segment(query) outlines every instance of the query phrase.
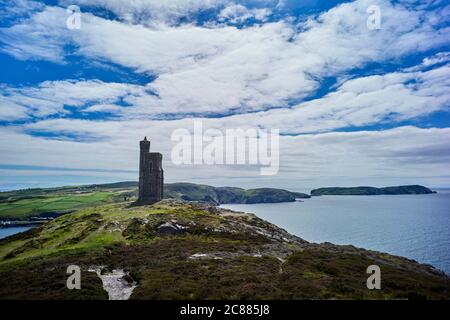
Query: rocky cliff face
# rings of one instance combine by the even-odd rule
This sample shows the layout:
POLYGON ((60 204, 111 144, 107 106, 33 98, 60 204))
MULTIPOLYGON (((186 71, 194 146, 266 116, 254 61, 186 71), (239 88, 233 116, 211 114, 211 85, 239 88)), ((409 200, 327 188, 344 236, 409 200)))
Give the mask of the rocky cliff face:
POLYGON ((30 231, 0 241, 0 299, 105 299, 113 297, 136 299, 371 299, 398 299, 423 297, 431 299, 450 298, 450 281, 447 276, 430 266, 422 265, 407 259, 348 246, 339 246, 331 244, 312 244, 249 213, 235 212, 206 204, 171 200, 165 200, 150 206, 134 207, 127 203, 103 205, 63 216, 30 231), (368 290, 366 286, 366 268, 374 263, 382 269, 382 290, 368 290), (79 265, 82 271, 82 290, 70 290, 66 289, 67 265, 79 265))

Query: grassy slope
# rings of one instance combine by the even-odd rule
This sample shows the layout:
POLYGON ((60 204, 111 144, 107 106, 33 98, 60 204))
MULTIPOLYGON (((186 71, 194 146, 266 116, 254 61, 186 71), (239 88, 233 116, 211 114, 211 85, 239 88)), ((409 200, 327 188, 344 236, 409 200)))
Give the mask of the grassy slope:
POLYGON ((66 299, 106 299, 105 294, 97 277, 86 270, 93 265, 104 265, 110 268, 126 268, 134 280, 138 281, 138 286, 133 293, 131 299, 269 299, 364 298, 407 298, 424 297, 437 299, 450 297, 450 280, 430 267, 421 265, 400 257, 344 246, 310 244, 250 214, 236 213, 190 203, 165 200, 152 206, 130 207, 128 203, 108 204, 90 208, 62 216, 35 229, 0 241, 0 298, 31 299, 35 298, 66 299), (82 291, 68 291, 65 287, 65 270, 70 263, 82 266, 82 291), (366 289, 366 267, 372 264, 380 265, 382 272, 382 291, 370 291, 366 289), (183 231, 172 235, 161 232, 160 226, 166 223, 175 223, 184 227, 183 231), (210 255, 204 259, 191 259, 192 255, 199 253, 210 255))
POLYGON ((72 211, 104 202, 112 198, 113 194, 109 192, 91 192, 93 193, 75 195, 77 194, 62 195, 46 196, 32 197, 19 200, 0 203, 0 219, 26 219, 33 216, 51 215, 57 213, 72 211))

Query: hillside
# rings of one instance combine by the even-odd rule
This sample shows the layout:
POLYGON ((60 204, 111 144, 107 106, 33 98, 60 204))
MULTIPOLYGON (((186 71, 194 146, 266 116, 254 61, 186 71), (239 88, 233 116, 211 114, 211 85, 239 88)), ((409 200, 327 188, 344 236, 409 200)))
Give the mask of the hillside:
MULTIPOLYGON (((34 220, 51 217, 55 217, 78 210, 102 204, 118 202, 137 199, 137 182, 120 182, 118 183, 81 186, 54 188, 20 190, 0 193, 0 221, 11 220, 17 221, 34 220)), ((291 202, 299 198, 309 198, 309 195, 287 191, 281 189, 265 188, 245 190, 240 188, 226 187, 216 187, 187 183, 165 184, 165 198, 178 199, 182 200, 211 202, 216 204, 233 203, 256 203, 291 202)))
POLYGON ((417 185, 408 185, 406 186, 395 186, 379 188, 373 187, 362 186, 358 187, 331 187, 315 189, 311 191, 311 196, 334 195, 394 195, 417 194, 430 194, 435 192, 423 186, 417 185))
POLYGON ((27 232, 0 240, 0 299, 107 299, 109 294, 112 298, 149 299, 398 299, 411 298, 448 299, 450 295, 450 279, 432 267, 403 258, 348 246, 309 243, 251 214, 234 212, 206 204, 185 202, 177 200, 164 200, 151 206, 135 207, 126 202, 99 206, 64 215, 27 232), (382 268, 382 290, 368 290, 366 286, 366 268, 374 263, 382 268), (82 290, 67 290, 66 285, 66 269, 68 265, 79 265, 82 270, 82 290), (124 290, 113 289, 107 284, 113 280, 122 285, 124 290))

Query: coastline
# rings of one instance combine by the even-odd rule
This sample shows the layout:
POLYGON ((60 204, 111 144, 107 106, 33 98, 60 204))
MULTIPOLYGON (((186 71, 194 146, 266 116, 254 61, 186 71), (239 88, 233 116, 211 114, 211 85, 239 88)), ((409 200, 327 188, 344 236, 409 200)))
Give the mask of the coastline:
POLYGON ((318 243, 330 242, 339 245, 353 245, 357 247, 369 249, 409 258, 423 263, 430 264, 450 275, 450 237, 450 231, 446 228, 449 218, 446 210, 450 201, 450 193, 440 193, 425 195, 399 195, 361 196, 328 196, 316 197, 300 203, 260 204, 243 205, 225 204, 221 208, 254 213, 259 217, 285 229, 289 232, 311 242, 318 243), (416 232, 419 225, 423 229, 430 232, 416 232), (430 215, 429 208, 433 208, 430 215))

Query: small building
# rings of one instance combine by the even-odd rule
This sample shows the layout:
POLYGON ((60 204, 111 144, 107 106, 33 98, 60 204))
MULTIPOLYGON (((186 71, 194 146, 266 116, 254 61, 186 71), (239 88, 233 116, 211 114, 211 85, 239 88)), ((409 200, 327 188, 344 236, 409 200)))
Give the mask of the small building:
POLYGON ((140 152, 139 175, 139 193, 138 204, 151 204, 159 201, 163 198, 164 182, 164 172, 162 168, 162 153, 150 152, 150 140, 149 142, 145 136, 144 140, 140 141, 140 152))

